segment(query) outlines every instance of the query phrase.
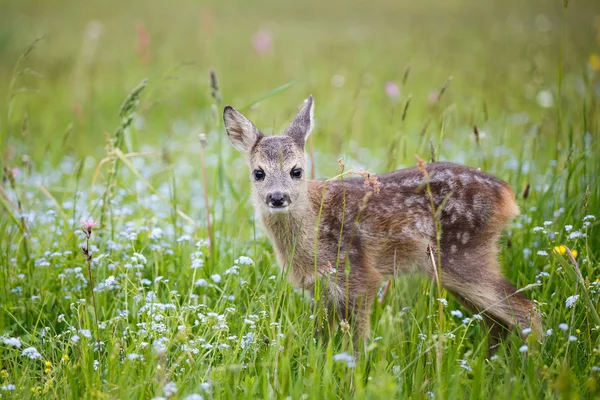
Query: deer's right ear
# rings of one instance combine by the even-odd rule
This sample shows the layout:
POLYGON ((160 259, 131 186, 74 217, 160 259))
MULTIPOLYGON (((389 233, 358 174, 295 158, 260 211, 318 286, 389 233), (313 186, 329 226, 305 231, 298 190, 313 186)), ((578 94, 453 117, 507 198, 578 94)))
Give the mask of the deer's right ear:
POLYGON ((256 126, 240 113, 231 106, 226 106, 224 109, 223 118, 228 137, 235 148, 243 153, 249 153, 256 142, 263 136, 256 126))

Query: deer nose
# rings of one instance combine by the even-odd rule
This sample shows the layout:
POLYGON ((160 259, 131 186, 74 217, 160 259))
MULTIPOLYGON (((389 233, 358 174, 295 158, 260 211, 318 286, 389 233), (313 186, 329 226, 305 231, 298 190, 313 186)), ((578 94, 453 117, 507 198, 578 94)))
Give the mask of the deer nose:
POLYGON ((274 192, 276 193, 269 194, 267 197, 267 204, 271 207, 276 208, 280 208, 288 206, 290 202, 290 199, 288 195, 280 192, 274 192))

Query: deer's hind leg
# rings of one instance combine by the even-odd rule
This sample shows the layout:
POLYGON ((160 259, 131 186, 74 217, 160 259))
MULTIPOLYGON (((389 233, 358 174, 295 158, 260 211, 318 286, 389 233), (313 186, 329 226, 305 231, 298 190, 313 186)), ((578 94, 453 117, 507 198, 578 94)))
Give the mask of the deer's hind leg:
POLYGON ((499 340, 506 334, 506 330, 522 329, 529 328, 541 332, 542 328, 540 317, 534 308, 534 304, 521 293, 516 290, 502 275, 496 257, 471 255, 454 260, 443 266, 442 281, 445 288, 457 296, 460 301, 469 308, 483 314, 486 323, 490 326, 492 339, 499 340))

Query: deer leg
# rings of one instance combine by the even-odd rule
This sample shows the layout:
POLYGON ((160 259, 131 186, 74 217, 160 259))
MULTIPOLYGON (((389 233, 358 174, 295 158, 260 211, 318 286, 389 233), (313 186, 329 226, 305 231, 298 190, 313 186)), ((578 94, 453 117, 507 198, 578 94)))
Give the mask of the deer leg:
POLYGON ((542 327, 540 318, 534 308, 534 303, 520 293, 500 274, 496 261, 484 270, 479 266, 467 265, 463 264, 459 269, 448 268, 443 271, 442 283, 450 291, 455 294, 469 308, 480 311, 487 317, 486 322, 491 325, 491 335, 494 340, 501 339, 505 333, 506 329, 520 329, 531 328, 541 333, 542 327))
POLYGON ((482 310, 470 301, 456 292, 450 290, 450 292, 462 306, 474 314, 480 315, 483 319, 484 324, 487 328, 489 335, 488 343, 490 352, 496 349, 502 340, 505 339, 509 331, 504 323, 494 318, 487 312, 482 312, 482 310))

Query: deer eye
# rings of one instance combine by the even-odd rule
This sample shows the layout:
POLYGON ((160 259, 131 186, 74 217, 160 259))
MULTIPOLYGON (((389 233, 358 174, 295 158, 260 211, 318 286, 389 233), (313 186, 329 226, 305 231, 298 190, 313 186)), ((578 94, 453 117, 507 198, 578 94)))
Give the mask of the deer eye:
POLYGON ((293 168, 290 173, 291 177, 296 179, 300 179, 302 176, 302 169, 300 168, 293 168))
POLYGON ((262 181, 265 177, 265 173, 262 169, 258 169, 253 171, 253 174, 256 181, 262 181))

